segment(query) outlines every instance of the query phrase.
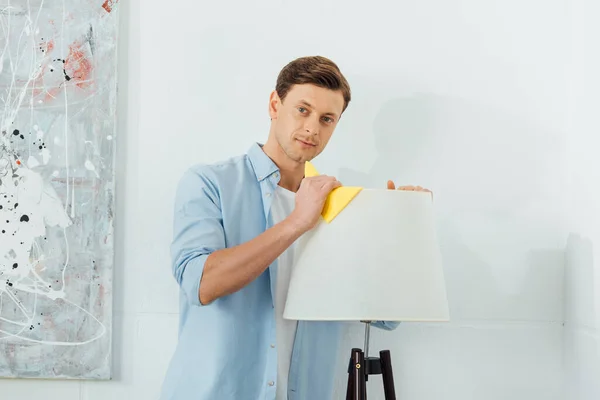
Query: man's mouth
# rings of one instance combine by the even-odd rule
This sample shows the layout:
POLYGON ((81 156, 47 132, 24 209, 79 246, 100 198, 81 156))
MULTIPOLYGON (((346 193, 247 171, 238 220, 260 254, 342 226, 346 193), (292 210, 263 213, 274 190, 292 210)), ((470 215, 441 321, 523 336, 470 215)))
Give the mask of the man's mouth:
POLYGON ((300 143, 305 145, 306 146, 310 146, 314 147, 318 144, 312 142, 303 140, 301 139, 297 139, 300 143))

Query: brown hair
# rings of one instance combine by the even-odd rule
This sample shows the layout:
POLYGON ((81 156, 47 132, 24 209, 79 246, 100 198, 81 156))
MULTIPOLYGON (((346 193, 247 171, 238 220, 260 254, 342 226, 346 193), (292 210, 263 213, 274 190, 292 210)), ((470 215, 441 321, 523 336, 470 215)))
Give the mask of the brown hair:
POLYGON ((276 84, 276 91, 282 102, 291 88, 294 84, 312 84, 324 88, 336 91, 341 91, 344 99, 344 106, 342 112, 346 109, 351 99, 351 92, 350 87, 347 81, 336 64, 327 58, 320 56, 310 56, 295 59, 286 65, 279 73, 276 84))

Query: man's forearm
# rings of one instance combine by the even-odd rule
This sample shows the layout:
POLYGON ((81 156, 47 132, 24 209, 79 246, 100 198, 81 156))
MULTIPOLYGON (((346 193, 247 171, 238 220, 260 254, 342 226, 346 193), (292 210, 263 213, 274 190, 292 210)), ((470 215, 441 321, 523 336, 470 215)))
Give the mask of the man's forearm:
POLYGON ((204 269, 199 288, 199 297, 201 304, 208 304, 221 297, 236 292, 250 283, 266 270, 271 263, 276 259, 302 235, 304 229, 291 218, 287 218, 264 232, 252 240, 237 246, 216 251, 209 255, 205 263, 204 269))

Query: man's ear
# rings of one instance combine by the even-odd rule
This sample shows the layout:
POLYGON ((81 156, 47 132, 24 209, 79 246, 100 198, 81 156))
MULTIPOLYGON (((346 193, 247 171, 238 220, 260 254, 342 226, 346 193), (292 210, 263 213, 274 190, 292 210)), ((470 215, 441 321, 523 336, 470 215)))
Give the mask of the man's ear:
POLYGON ((270 119, 272 120, 277 119, 278 112, 280 108, 281 104, 281 102, 276 90, 272 90, 269 100, 269 107, 268 107, 270 119))

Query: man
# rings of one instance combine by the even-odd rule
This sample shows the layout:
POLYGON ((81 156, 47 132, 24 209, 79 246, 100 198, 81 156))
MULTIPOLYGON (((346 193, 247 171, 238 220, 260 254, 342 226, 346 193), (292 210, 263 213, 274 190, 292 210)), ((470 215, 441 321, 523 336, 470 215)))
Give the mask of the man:
MULTIPOLYGON (((341 183, 331 176, 304 177, 305 164, 323 151, 351 98, 349 85, 335 63, 323 57, 304 57, 293 61, 282 69, 269 99, 270 131, 265 145, 254 144, 246 154, 213 164, 195 166, 184 174, 176 193, 172 250, 173 273, 181 289, 179 342, 167 373, 162 392, 162 400, 326 400, 332 397, 340 324, 333 322, 286 321, 282 317, 290 271, 293 267, 295 243, 298 238, 317 224, 327 195, 341 183)), ((396 323, 378 321, 373 325, 385 329, 395 329, 396 323)), ((419 187, 402 187, 407 190, 427 190, 419 187)), ((394 183, 388 180, 388 188, 394 189, 394 183)))

